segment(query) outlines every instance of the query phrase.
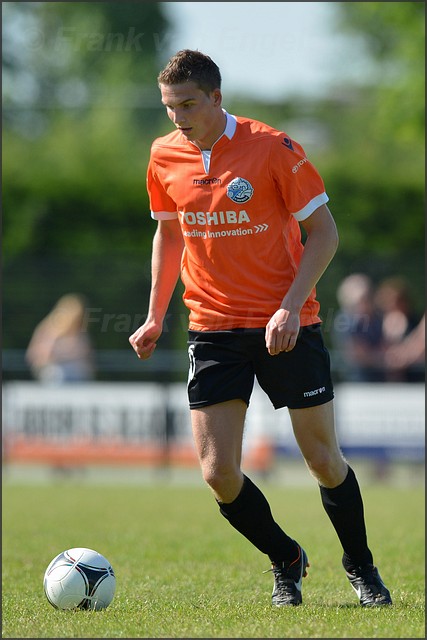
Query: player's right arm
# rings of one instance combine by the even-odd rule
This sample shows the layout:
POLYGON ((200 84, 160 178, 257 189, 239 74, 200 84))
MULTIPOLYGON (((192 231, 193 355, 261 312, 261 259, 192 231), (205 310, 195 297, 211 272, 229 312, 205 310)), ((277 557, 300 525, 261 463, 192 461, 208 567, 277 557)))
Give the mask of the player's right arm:
POLYGON ((148 359, 155 350, 157 341, 162 333, 164 319, 174 290, 179 276, 184 243, 178 218, 170 220, 159 220, 153 241, 151 267, 151 288, 148 312, 146 321, 130 336, 129 341, 140 359, 148 359))

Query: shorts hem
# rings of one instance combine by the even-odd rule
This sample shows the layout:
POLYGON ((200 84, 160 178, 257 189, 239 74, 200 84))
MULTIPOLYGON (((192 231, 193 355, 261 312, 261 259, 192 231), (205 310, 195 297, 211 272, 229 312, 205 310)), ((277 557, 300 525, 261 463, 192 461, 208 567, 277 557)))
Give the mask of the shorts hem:
POLYGON ((286 407, 289 409, 300 409, 309 408, 322 405, 327 403, 334 399, 334 393, 326 395, 321 397, 323 398, 318 398, 310 400, 295 402, 297 403, 290 403, 284 404, 280 403, 277 407, 273 402, 273 405, 276 410, 286 407))
POLYGON ((232 397, 213 400, 203 400, 195 402, 189 402, 189 406, 190 410, 195 409, 203 408, 209 406, 233 400, 242 400, 249 408, 250 401, 240 396, 232 396, 232 397))

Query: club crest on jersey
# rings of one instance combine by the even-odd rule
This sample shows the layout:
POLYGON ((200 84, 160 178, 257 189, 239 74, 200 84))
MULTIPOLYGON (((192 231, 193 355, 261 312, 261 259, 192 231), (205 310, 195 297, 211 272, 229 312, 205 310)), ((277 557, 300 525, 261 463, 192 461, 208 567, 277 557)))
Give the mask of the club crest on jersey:
POLYGON ((246 202, 251 199, 253 194, 254 190, 250 182, 243 178, 237 177, 231 181, 227 187, 227 195, 232 201, 240 204, 246 202))

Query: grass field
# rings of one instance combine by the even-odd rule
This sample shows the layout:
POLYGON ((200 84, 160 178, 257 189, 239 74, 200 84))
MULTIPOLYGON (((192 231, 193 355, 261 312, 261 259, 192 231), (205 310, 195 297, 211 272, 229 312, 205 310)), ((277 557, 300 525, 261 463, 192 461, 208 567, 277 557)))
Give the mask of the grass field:
POLYGON ((394 606, 371 610, 361 608, 340 566, 341 548, 321 505, 317 487, 277 487, 270 483, 260 485, 268 497, 276 518, 288 532, 299 540, 307 550, 311 566, 303 585, 303 605, 295 608, 275 608, 271 607, 272 574, 262 572, 270 567, 267 558, 236 532, 219 514, 208 488, 202 485, 184 486, 171 484, 114 486, 59 479, 56 483, 33 485, 3 482, 3 637, 38 638, 58 637, 71 638, 425 638, 424 545, 424 492, 422 487, 398 488, 384 485, 363 487, 370 545, 383 578, 392 593, 394 606), (107 610, 67 612, 54 610, 45 597, 42 585, 44 570, 52 558, 61 551, 78 545, 101 551, 115 568, 117 587, 115 598, 107 610))

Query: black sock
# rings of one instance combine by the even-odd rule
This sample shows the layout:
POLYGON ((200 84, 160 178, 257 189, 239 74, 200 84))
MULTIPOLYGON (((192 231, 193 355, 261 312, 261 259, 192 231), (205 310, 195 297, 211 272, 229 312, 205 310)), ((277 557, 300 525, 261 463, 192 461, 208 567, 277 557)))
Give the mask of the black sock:
POLYGON ((355 566, 359 566, 373 562, 372 554, 368 547, 365 524, 363 503, 357 479, 352 469, 348 466, 348 473, 342 484, 337 487, 330 489, 320 486, 322 503, 338 535, 344 551, 343 560, 344 567, 348 570, 355 566))
POLYGON ((270 560, 276 564, 292 561, 299 553, 295 541, 286 534, 273 519, 270 507, 264 495, 248 477, 244 475, 244 481, 241 491, 235 500, 230 503, 218 502, 221 514, 229 521, 231 525, 249 540, 258 549, 269 556, 270 560))

